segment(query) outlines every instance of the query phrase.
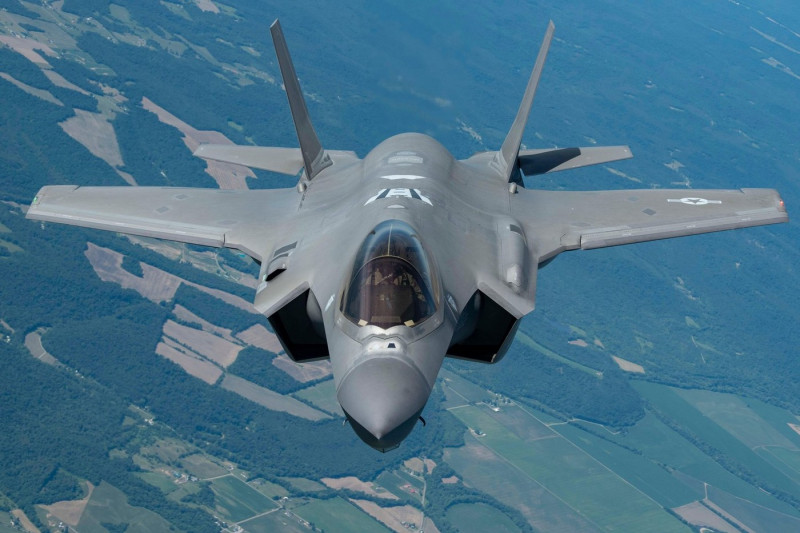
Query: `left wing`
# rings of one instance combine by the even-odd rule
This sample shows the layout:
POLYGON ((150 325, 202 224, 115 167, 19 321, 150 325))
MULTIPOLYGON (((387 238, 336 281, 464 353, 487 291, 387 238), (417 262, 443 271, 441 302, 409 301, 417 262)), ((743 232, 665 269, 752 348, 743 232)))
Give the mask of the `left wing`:
POLYGON ((510 199, 512 214, 523 224, 528 243, 540 263, 565 250, 597 248, 746 227, 786 222, 788 218, 783 202, 777 192, 771 189, 715 190, 665 190, 657 189, 580 192, 570 191, 549 191, 520 189, 510 199))
POLYGON ((70 185, 42 187, 25 215, 30 219, 48 221, 208 246, 236 248, 261 262, 262 255, 270 251, 282 228, 297 210, 300 196, 294 189, 250 190, 230 190, 165 187, 82 187, 70 185))

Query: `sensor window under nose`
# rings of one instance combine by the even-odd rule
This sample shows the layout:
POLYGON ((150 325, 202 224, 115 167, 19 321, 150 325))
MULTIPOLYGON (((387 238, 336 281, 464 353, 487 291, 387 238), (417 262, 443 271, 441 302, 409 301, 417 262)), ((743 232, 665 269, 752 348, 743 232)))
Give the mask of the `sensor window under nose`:
POLYGON ((373 325, 385 329, 399 325, 413 327, 434 314, 436 309, 430 264, 417 236, 408 224, 395 220, 380 223, 367 237, 356 258, 351 278, 343 299, 343 312, 347 318, 360 326, 373 325))

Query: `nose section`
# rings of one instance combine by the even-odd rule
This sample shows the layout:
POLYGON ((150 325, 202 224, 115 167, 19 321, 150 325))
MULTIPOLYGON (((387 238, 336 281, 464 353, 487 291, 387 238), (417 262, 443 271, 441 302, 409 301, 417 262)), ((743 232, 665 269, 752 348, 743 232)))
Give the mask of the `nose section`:
POLYGON ((338 400, 357 435, 365 442, 377 450, 384 452, 397 447, 412 430, 430 394, 430 388, 420 371, 405 361, 392 357, 379 356, 367 360, 359 364, 347 375, 339 387, 338 400))

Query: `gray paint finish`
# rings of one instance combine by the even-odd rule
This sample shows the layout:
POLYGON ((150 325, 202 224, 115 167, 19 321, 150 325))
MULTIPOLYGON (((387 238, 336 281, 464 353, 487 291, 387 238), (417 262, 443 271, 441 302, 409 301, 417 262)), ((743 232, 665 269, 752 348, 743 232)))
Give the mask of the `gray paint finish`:
POLYGON ((208 145, 197 150, 198 156, 292 174, 305 167, 297 186, 291 189, 230 191, 186 188, 45 186, 27 211, 27 218, 239 250, 261 262, 260 282, 253 305, 269 318, 288 354, 296 360, 330 357, 339 401, 358 436, 381 452, 397 447, 415 425, 433 387, 441 365, 446 355, 491 363, 498 361, 511 343, 520 318, 534 309, 538 266, 566 250, 596 248, 788 221, 787 213, 777 192, 770 189, 716 190, 635 190, 587 192, 526 190, 515 172, 545 173, 633 157, 627 146, 555 149, 519 150, 522 133, 554 29, 551 22, 519 111, 501 151, 481 153, 456 161, 447 149, 427 135, 411 133, 394 136, 380 143, 362 160, 352 152, 324 151, 313 129, 278 23, 272 32, 302 149, 208 145), (420 241, 421 247, 398 254, 404 238, 420 241), (377 239, 384 239, 366 260, 363 247, 377 239))

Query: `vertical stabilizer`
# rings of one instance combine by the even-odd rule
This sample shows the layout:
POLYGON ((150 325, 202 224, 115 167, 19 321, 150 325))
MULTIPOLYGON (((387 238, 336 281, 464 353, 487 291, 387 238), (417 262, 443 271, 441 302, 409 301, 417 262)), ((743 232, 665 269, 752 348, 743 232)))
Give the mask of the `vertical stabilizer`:
POLYGON ((279 21, 276 19, 270 27, 272 37, 279 65, 303 157, 304 165, 308 179, 312 179, 321 171, 332 164, 332 161, 321 145, 312 124, 300 86, 283 34, 279 21))
POLYGON ((543 41, 516 117, 504 141, 500 151, 496 153, 491 164, 507 181, 520 181, 517 159, 522 138, 539 80, 541 76, 545 61, 553 35, 555 27, 552 21, 550 21, 543 41))

